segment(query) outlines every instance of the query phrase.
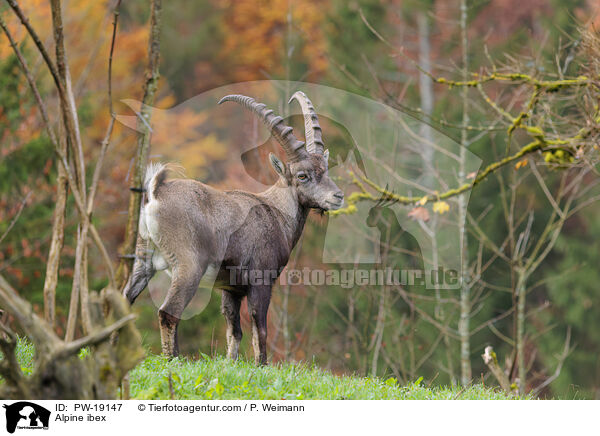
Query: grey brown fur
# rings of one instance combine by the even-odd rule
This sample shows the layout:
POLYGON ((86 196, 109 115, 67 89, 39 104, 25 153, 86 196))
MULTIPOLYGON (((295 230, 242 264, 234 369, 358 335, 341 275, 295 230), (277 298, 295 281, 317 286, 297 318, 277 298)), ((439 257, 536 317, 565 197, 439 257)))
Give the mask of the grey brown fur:
POLYGON ((242 335, 240 323, 240 306, 243 298, 247 296, 252 325, 252 339, 256 362, 266 364, 267 315, 273 282, 286 263, 301 234, 310 209, 333 210, 342 206, 343 194, 328 176, 328 153, 322 145, 319 125, 312 105, 303 93, 298 92, 294 96, 301 104, 306 120, 310 117, 312 133, 306 135, 309 145, 295 139, 292 130, 263 105, 246 96, 228 96, 221 100, 237 102, 253 112, 267 125, 286 153, 288 162, 284 163, 271 153, 270 162, 279 176, 278 182, 266 191, 257 194, 243 191, 220 191, 197 181, 186 179, 165 179, 168 167, 164 165, 150 166, 147 172, 146 184, 149 200, 142 210, 138 245, 133 273, 124 290, 124 294, 132 304, 158 269, 169 269, 172 279, 167 295, 158 312, 163 354, 173 356, 178 354, 177 327, 183 311, 195 294, 201 279, 210 267, 217 271, 217 284, 226 284, 222 292, 222 310, 227 323, 228 357, 236 359, 242 335), (265 280, 247 280, 248 271, 273 271, 272 275, 265 280), (236 281, 231 283, 231 270, 236 272, 236 281))

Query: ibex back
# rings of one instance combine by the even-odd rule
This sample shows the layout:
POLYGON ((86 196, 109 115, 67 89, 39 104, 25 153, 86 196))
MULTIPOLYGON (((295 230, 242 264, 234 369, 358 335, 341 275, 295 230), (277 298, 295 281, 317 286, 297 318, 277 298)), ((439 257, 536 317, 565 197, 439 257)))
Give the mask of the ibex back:
POLYGON ((228 283, 227 289, 222 289, 222 311, 227 323, 228 358, 237 358, 242 332, 240 324, 240 308, 242 299, 247 296, 252 325, 252 337, 256 363, 266 364, 267 315, 272 286, 282 268, 287 264, 290 254, 301 234, 310 209, 331 210, 340 208, 343 203, 343 193, 328 176, 328 150, 324 149, 321 132, 316 113, 309 99, 301 92, 296 92, 290 101, 297 99, 304 113, 306 144, 295 137, 291 127, 285 125, 283 119, 249 97, 238 95, 225 96, 219 103, 233 100, 257 115, 267 126, 286 153, 287 163, 283 162, 273 154, 269 154, 270 162, 279 177, 276 184, 264 192, 258 194, 241 191, 219 191, 197 181, 186 179, 166 179, 167 165, 152 165, 148 168, 145 185, 149 202, 142 209, 134 270, 124 290, 124 294, 132 304, 157 270, 168 269, 171 275, 171 284, 166 297, 158 312, 163 354, 173 356, 178 354, 177 327, 183 312, 196 292, 200 281, 210 267, 217 271, 217 283, 228 283), (274 273, 260 276, 261 280, 248 280, 247 274, 254 271, 274 273), (236 279, 231 284, 232 270, 236 279))

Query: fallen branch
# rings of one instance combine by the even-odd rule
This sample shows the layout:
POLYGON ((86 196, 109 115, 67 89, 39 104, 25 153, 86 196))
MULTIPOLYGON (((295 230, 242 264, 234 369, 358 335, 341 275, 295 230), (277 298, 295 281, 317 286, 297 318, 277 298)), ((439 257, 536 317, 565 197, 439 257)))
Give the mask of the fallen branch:
POLYGON ((23 375, 15 355, 17 339, 13 332, 6 326, 0 324, 0 329, 6 334, 6 338, 0 337, 0 348, 4 354, 0 363, 0 371, 6 383, 0 388, 0 398, 55 399, 110 399, 116 397, 119 384, 124 375, 144 357, 145 353, 141 345, 141 336, 133 324, 135 317, 131 312, 129 304, 115 289, 104 289, 100 297, 96 292, 90 293, 90 313, 94 331, 89 335, 74 342, 64 342, 56 335, 47 322, 35 314, 30 303, 20 297, 4 278, 0 275, 0 306, 12 314, 36 349, 35 373, 25 379, 23 375), (90 356, 84 359, 79 358, 77 350, 90 346, 90 356), (111 333, 119 331, 115 338, 111 341, 111 333))
POLYGON ((487 346, 482 356, 483 360, 499 383, 501 387, 505 392, 510 393, 514 392, 513 385, 511 384, 509 379, 500 366, 498 362, 496 354, 491 346, 487 346))
POLYGON ((59 359, 67 356, 71 354, 76 353, 81 349, 90 346, 96 345, 109 339, 112 333, 120 329, 130 322, 136 319, 136 314, 129 314, 116 322, 96 332, 68 343, 63 347, 55 352, 51 359, 59 359))

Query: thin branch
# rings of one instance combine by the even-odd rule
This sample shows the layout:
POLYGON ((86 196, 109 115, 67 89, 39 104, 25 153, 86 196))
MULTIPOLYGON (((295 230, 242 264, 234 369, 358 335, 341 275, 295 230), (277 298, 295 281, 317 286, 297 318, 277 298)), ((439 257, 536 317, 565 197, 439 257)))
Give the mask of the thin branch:
MULTIPOLYGON (((19 48, 1 16, 0 17, 0 26, 6 35, 13 50, 17 58, 35 99, 44 123, 47 132, 53 145, 59 161, 65 171, 68 180, 71 187, 76 206, 79 214, 89 221, 84 204, 79 194, 78 184, 76 182, 67 160, 67 157, 60 147, 55 133, 51 127, 46 106, 42 99, 34 79, 28 66, 19 48)), ((114 276, 112 262, 94 225, 90 222, 90 231, 92 239, 102 254, 109 274, 109 281, 114 284, 114 276)))
POLYGON ((533 173, 535 177, 547 198, 550 203, 559 217, 563 218, 564 216, 563 212, 560 208, 556 201, 549 191, 549 190, 539 171, 535 162, 531 162, 530 166, 533 173))
MULTIPOLYGON (((6 35, 13 50, 18 60, 24 74, 33 93, 44 122, 46 129, 51 140, 55 146, 55 148, 58 148, 58 142, 55 134, 51 127, 49 120, 48 113, 35 83, 35 81, 20 50, 1 15, 0 16, 0 26, 6 35)), ((6 0, 10 3, 11 0, 6 0)))
POLYGON ((6 0, 24 26, 27 30, 43 58, 53 78, 61 98, 64 98, 64 90, 58 72, 45 47, 36 32, 33 28, 15 0, 6 0))
POLYGON ((136 319, 136 314, 129 314, 110 325, 107 326, 96 332, 89 335, 67 343, 57 351, 53 353, 51 359, 60 359, 77 352, 82 348, 99 344, 100 343, 109 339, 112 333, 120 329, 130 322, 136 319))
POLYGON ((112 92, 112 63, 116 37, 119 11, 121 0, 118 0, 114 12, 113 28, 110 49, 108 65, 108 93, 110 120, 103 140, 101 146, 101 148, 94 172, 92 182, 89 189, 87 209, 87 214, 90 215, 93 210, 95 197, 99 181, 105 155, 109 145, 114 126, 115 118, 115 114, 113 109, 112 92))
POLYGON ((113 30, 112 33, 108 66, 108 87, 109 109, 111 116, 115 116, 114 115, 112 96, 112 63, 114 50, 116 39, 117 28, 120 11, 119 11, 122 0, 118 0, 114 10, 113 30))
POLYGON ((29 192, 23 199, 20 204, 17 212, 11 221, 7 229, 6 230, 0 238, 0 243, 1 243, 12 229, 16 223, 20 216, 24 208, 27 201, 31 195, 33 193, 29 192))
MULTIPOLYGON (((418 203, 423 204, 430 200, 434 200, 439 201, 457 196, 471 189, 485 179, 491 173, 504 166, 521 158, 526 155, 537 151, 542 148, 542 143, 538 140, 534 140, 523 147, 516 153, 489 165, 475 177, 473 181, 452 189, 448 190, 441 194, 430 196, 414 197, 402 196, 388 190, 363 177, 363 181, 368 184, 374 189, 382 195, 389 196, 390 199, 401 204, 414 204, 418 203)), ((375 196, 364 189, 359 193, 354 193, 349 196, 347 200, 347 207, 333 211, 326 212, 330 215, 336 215, 352 213, 355 211, 355 203, 366 200, 374 201, 378 201, 381 195, 375 196)))
POLYGON ((511 307, 511 308, 499 315, 481 324, 475 328, 471 330, 471 335, 472 335, 485 328, 486 327, 491 325, 500 320, 505 318, 514 312, 514 307, 511 307))
POLYGON ((536 396, 546 387, 554 381, 559 377, 564 363, 569 355, 574 348, 570 346, 571 334, 571 328, 572 327, 568 326, 564 345, 562 353, 558 357, 558 362, 556 367, 554 373, 538 386, 530 391, 532 395, 536 396))

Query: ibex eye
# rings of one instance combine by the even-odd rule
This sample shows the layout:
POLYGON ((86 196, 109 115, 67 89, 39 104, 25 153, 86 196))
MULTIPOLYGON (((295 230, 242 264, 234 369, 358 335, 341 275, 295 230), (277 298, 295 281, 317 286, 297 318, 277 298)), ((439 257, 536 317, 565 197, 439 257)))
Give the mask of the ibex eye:
POLYGON ((304 181, 306 181, 308 178, 309 177, 305 174, 298 174, 297 176, 299 180, 304 181))

